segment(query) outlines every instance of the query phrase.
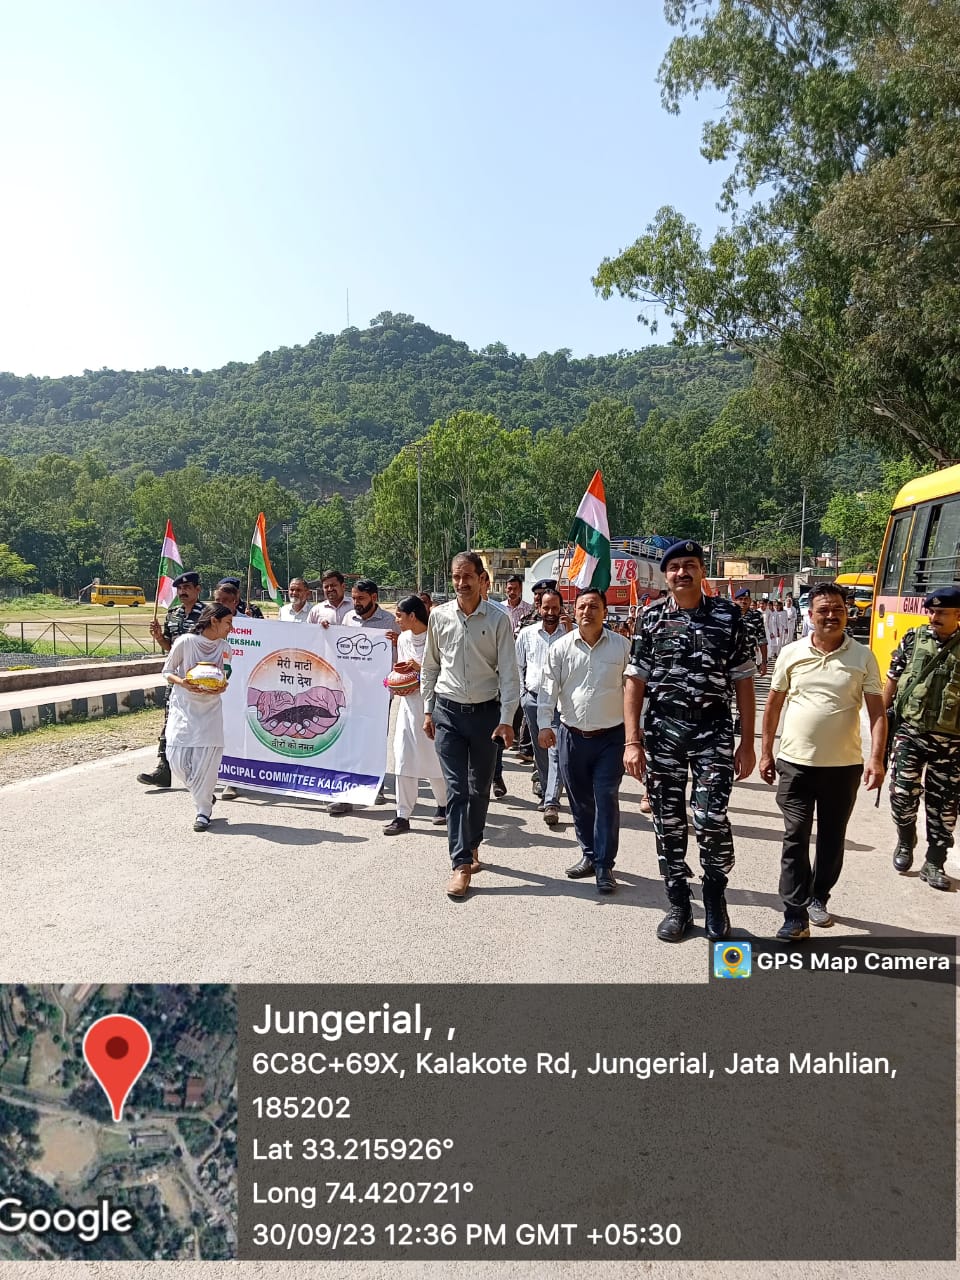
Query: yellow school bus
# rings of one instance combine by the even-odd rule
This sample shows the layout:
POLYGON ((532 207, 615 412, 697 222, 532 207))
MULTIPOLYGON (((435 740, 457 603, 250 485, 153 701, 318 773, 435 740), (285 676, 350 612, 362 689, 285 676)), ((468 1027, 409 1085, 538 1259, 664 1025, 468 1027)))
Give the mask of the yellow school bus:
POLYGON ((871 624, 870 645, 885 675, 893 651, 906 631, 928 619, 922 603, 926 595, 938 588, 960 584, 960 465, 932 474, 918 477, 902 487, 893 503, 877 573, 871 624))
POLYGON ((144 591, 140 587, 134 586, 110 585, 95 583, 90 589, 90 604, 110 606, 121 605, 136 607, 146 603, 144 591))

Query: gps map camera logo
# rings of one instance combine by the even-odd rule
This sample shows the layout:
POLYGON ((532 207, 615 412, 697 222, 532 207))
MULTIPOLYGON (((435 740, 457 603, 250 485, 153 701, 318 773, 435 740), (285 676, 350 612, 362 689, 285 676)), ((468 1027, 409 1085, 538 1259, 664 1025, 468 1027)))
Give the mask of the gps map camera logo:
POLYGON ((720 979, 739 979, 751 977, 752 968, 752 944, 748 941, 739 941, 735 943, 727 942, 718 942, 713 945, 713 967, 714 977, 720 979))

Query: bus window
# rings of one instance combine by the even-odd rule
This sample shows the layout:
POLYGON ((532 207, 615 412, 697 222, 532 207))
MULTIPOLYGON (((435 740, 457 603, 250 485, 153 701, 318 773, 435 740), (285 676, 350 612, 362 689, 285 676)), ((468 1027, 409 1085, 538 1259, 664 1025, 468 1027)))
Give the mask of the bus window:
POLYGON ((883 595, 899 595, 900 585, 903 569, 903 563, 913 512, 906 512, 896 517, 891 532, 887 554, 878 594, 883 595))
POLYGON ((904 594, 925 595, 935 588, 956 581, 960 564, 960 496, 919 510, 907 562, 907 572, 903 588, 904 594))

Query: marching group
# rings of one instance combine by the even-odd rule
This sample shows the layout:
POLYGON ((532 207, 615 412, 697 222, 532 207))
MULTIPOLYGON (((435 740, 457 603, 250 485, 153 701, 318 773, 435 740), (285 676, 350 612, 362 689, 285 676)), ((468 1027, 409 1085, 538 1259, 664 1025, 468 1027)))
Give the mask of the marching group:
MULTIPOLYGON (((681 941, 693 928, 688 807, 699 852, 706 933, 712 941, 730 936, 725 891, 735 859, 727 809, 734 780, 746 780, 755 769, 755 677, 774 667, 762 723, 759 775, 776 790, 785 825, 779 888, 785 915, 777 937, 795 940, 833 922, 827 904, 842 872, 845 833, 860 786, 879 791, 891 756, 890 797, 897 838, 893 867, 903 875, 912 867, 920 799, 925 791, 927 848, 919 879, 937 890, 952 888, 944 869, 960 803, 960 590, 951 584, 925 598, 929 623, 907 632, 894 654, 884 684, 873 652, 848 635, 846 593, 834 582, 813 588, 802 620, 793 601, 753 603, 747 590, 730 599, 706 593, 703 550, 696 542, 671 545, 660 561, 668 591, 631 619, 628 637, 608 621, 604 592, 580 589, 569 617, 555 581, 537 582, 532 603, 523 600, 520 577, 510 579, 504 603, 489 599, 489 578, 478 554, 462 551, 451 563, 455 599, 435 606, 428 593, 406 596, 391 614, 380 606, 377 584, 361 577, 347 598, 343 574, 330 570, 322 576, 323 600, 313 605, 306 582, 294 578, 280 619, 308 624, 379 628, 395 643, 398 707, 395 730, 396 812, 385 834, 409 833, 420 779, 429 781, 437 805, 432 822, 446 827, 452 870, 446 896, 461 901, 483 867, 480 857, 491 796, 505 795, 501 755, 518 741, 519 758, 534 763, 534 786, 545 823, 556 826, 564 790, 581 854, 566 876, 593 879, 600 894, 613 894, 620 832, 620 785, 625 772, 646 785, 641 807, 650 814, 669 908, 656 933, 664 941, 681 941), (868 759, 863 760, 859 714, 865 706, 871 727, 868 759), (809 853, 815 817, 817 826, 813 859, 809 853)), ((172 770, 193 792, 198 832, 210 824, 223 738, 217 689, 198 689, 188 678, 196 663, 223 665, 231 617, 246 610, 237 578, 221 581, 209 605, 201 605, 199 577, 188 572, 175 580, 179 601, 153 633, 168 655, 164 670, 171 689, 157 769, 138 776, 145 785, 170 786, 172 770)), ((336 817, 352 807, 339 801, 326 810, 336 817)))

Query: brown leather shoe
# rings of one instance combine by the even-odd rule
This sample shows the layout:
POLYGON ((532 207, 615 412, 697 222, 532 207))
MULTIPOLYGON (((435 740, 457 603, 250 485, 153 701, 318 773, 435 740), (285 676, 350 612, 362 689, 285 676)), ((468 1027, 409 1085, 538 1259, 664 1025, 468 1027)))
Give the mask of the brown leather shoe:
POLYGON ((472 860, 470 868, 471 875, 473 875, 484 870, 484 865, 478 859, 478 849, 471 850, 472 860))
POLYGON ((459 900, 464 899, 470 886, 471 874, 471 867, 465 864, 461 864, 453 869, 453 873, 446 889, 447 896, 452 899, 459 900))

